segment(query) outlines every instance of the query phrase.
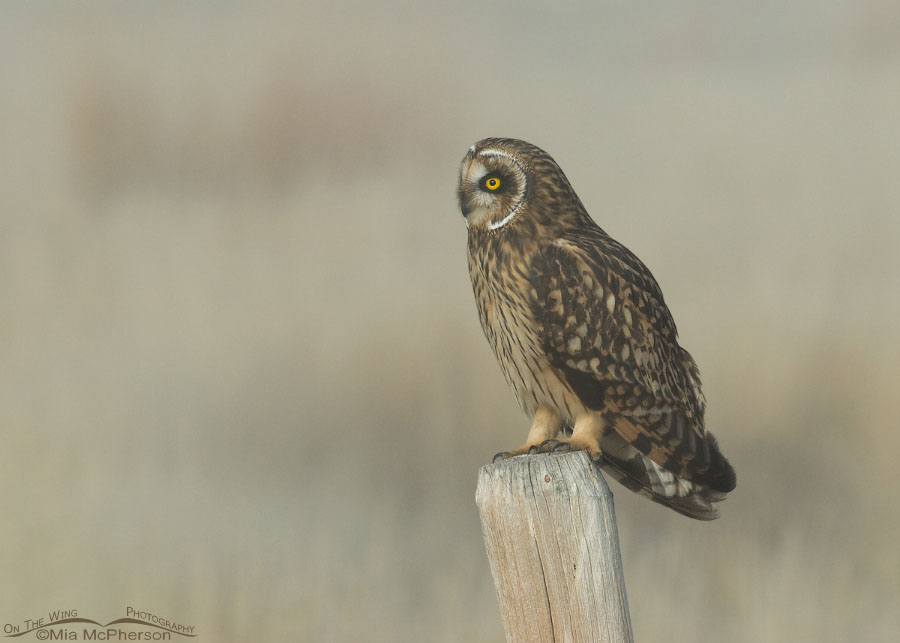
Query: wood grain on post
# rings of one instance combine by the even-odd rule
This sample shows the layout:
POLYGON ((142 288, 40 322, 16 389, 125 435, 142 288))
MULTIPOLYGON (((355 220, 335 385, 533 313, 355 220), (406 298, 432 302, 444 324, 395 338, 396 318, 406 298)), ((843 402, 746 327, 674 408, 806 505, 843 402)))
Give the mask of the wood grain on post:
POLYGON ((504 628, 508 642, 561 643, 633 642, 611 491, 599 471, 584 452, 522 456, 481 467, 476 495, 490 566, 498 596, 504 628))

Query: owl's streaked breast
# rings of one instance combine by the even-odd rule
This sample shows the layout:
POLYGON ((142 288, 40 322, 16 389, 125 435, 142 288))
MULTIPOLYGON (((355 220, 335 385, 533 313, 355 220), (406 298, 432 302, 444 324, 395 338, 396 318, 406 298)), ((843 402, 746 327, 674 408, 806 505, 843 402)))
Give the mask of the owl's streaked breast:
POLYGON ((540 321, 536 319, 528 294, 534 292, 533 276, 528 273, 531 256, 538 250, 537 244, 529 244, 524 247, 510 248, 510 242, 499 236, 474 232, 469 236, 468 251, 468 263, 481 326, 506 378, 520 405, 530 418, 539 406, 546 405, 558 411, 564 422, 571 425, 577 412, 583 411, 583 405, 550 365, 541 342, 540 321))

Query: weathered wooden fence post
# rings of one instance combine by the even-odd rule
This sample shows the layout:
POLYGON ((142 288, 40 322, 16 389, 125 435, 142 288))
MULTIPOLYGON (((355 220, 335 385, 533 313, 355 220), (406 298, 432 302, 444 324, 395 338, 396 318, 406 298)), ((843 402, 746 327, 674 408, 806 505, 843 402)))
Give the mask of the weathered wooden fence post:
POLYGON ((482 467, 479 474, 476 496, 491 570, 499 600, 502 619, 508 642, 555 643, 633 642, 611 491, 599 471, 584 452, 569 453, 518 457, 482 467))

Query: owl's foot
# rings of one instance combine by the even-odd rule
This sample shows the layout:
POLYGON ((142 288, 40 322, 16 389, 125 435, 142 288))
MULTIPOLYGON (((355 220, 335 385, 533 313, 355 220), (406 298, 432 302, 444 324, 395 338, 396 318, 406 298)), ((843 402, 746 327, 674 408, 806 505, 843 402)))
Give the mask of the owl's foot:
POLYGON ((517 449, 511 451, 498 453, 493 457, 493 462, 508 459, 516 456, 537 453, 541 444, 559 434, 563 427, 563 422, 558 412, 545 405, 540 405, 534 413, 532 425, 525 443, 517 449))
POLYGON ((531 443, 527 443, 516 449, 511 451, 499 452, 493 456, 492 461, 494 463, 512 458, 519 455, 524 455, 535 452, 530 449, 534 449, 537 445, 531 443))
POLYGON ((558 453, 585 450, 594 462, 599 462, 602 458, 602 454, 598 441, 582 436, 575 436, 566 439, 548 439, 538 443, 527 443, 512 451, 496 453, 493 458, 494 463, 520 455, 532 455, 542 453, 558 453))
POLYGON ((575 435, 565 439, 552 439, 546 440, 538 445, 531 447, 530 453, 552 453, 582 451, 587 451, 589 456, 593 461, 598 462, 602 459, 602 452, 598 442, 591 437, 575 435))
POLYGON ((518 448, 511 451, 507 451, 498 453, 493 456, 492 462, 496 463, 496 462, 512 458, 516 456, 533 454, 543 452, 540 448, 542 445, 548 442, 553 442, 553 440, 544 440, 541 442, 535 442, 531 441, 527 442, 518 448))

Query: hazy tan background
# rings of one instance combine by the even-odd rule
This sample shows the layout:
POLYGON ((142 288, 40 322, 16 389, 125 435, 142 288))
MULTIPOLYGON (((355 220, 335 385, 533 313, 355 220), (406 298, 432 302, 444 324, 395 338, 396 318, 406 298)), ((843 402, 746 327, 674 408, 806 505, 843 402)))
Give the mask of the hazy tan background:
POLYGON ((719 3, 660 1, 610 4, 468 3, 452 10, 398 2, 244 9, 236 3, 4 3, 0 9, 0 517, 0 622, 18 622, 64 608, 105 622, 134 606, 198 627, 201 641, 501 641, 502 632, 474 505, 475 472, 496 452, 521 443, 527 427, 478 328, 465 262, 465 230, 454 196, 457 163, 471 143, 487 135, 515 136, 540 144, 558 159, 599 224, 643 258, 659 279, 687 346, 701 366, 710 403, 708 421, 738 471, 738 487, 715 524, 695 523, 614 487, 634 630, 639 641, 886 641, 900 632, 900 419, 900 5, 891 1, 759 3, 738 10, 719 3))

